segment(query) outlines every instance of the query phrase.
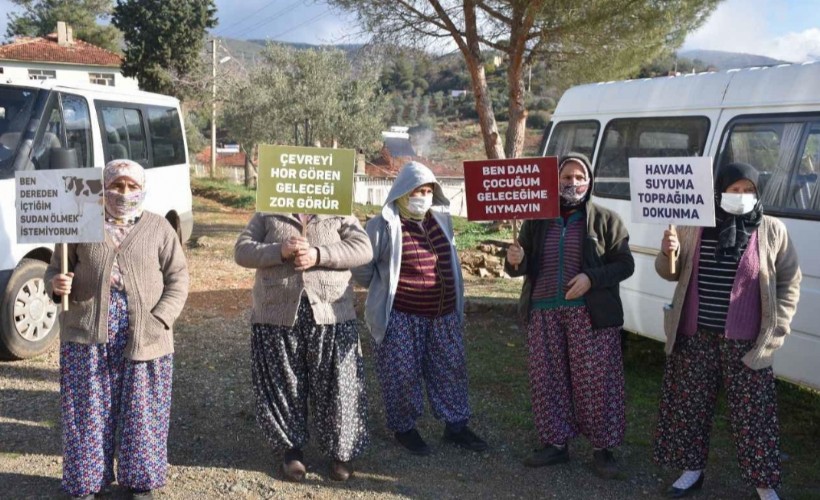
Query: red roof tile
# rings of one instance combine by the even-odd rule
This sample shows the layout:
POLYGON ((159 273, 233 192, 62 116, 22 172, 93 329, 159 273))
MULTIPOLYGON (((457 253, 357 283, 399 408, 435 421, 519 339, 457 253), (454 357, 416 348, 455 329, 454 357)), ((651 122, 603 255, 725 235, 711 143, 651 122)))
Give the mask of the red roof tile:
POLYGON ((80 40, 75 40, 70 45, 62 46, 58 45, 56 33, 42 37, 18 37, 14 42, 0 46, 0 60, 8 60, 78 64, 119 67, 123 59, 120 55, 80 40))
POLYGON ((429 158, 418 156, 393 156, 388 147, 383 147, 381 151, 381 155, 366 165, 366 174, 373 177, 382 177, 391 178, 396 176, 401 168, 407 163, 411 161, 417 161, 422 163, 428 167, 438 177, 455 177, 459 178, 463 177, 463 169, 461 165, 452 165, 436 161, 429 158))
MULTIPOLYGON (((217 152, 217 165, 224 167, 244 167, 245 163, 245 152, 233 153, 221 153, 217 152)), ((206 146, 201 152, 196 155, 196 159, 201 163, 206 165, 210 165, 210 146, 206 146)))

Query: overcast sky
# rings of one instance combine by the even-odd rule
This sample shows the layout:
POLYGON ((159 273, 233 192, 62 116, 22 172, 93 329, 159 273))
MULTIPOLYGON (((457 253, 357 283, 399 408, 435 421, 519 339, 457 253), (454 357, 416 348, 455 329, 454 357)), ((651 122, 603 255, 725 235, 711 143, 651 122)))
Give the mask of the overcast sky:
MULTIPOLYGON (((763 55, 793 62, 801 62, 811 59, 820 59, 820 0, 725 0, 702 28, 688 37, 683 48, 731 51, 763 55)), ((363 37, 356 26, 354 16, 331 9, 323 0, 243 0, 239 10, 236 0, 216 0, 219 24, 213 31, 217 36, 244 39, 265 39, 318 44, 330 44, 362 41, 363 37)), ((8 0, 0 0, 0 32, 4 35, 8 13, 17 8, 8 0)))

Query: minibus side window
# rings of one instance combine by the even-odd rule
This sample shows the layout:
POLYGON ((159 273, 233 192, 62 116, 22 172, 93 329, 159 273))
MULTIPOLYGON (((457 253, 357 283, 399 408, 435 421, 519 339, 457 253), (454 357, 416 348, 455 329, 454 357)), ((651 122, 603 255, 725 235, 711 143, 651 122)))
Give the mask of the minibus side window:
POLYGON ((562 156, 572 152, 582 153, 591 159, 594 151, 598 136, 600 125, 598 121, 587 121, 561 122, 554 126, 553 131, 548 142, 545 156, 562 156))
POLYGON ((147 110, 149 130, 151 141, 151 147, 153 155, 153 166, 158 167, 182 164, 186 163, 185 148, 182 129, 179 114, 175 108, 148 106, 147 110))
POLYGON ((101 109, 102 127, 104 139, 106 162, 116 159, 130 159, 139 163, 148 169, 151 165, 148 159, 145 135, 142 122, 142 112, 138 109, 120 107, 109 105, 103 105, 101 109))
POLYGON ((85 98, 79 96, 68 94, 62 94, 63 117, 65 121, 65 126, 67 147, 76 151, 79 158, 79 165, 83 167, 91 167, 93 164, 93 149, 92 136, 90 126, 90 116, 88 104, 85 98))
POLYGON ((609 122, 604 131, 602 145, 596 161, 594 192, 596 196, 624 199, 629 199, 630 195, 628 163, 630 157, 660 157, 699 156, 703 154, 710 121, 705 117, 666 117, 664 118, 641 118, 615 119, 609 122))
POLYGON ((820 168, 820 118, 802 118, 796 119, 783 118, 767 120, 758 118, 740 119, 731 124, 720 155, 720 165, 736 162, 748 163, 760 171, 758 187, 765 212, 781 215, 803 217, 820 217, 820 184, 817 179, 820 168))
POLYGON ((36 169, 46 169, 88 167, 92 166, 90 121, 88 106, 86 100, 80 96, 65 94, 60 94, 54 96, 49 102, 44 115, 47 119, 36 140, 32 153, 32 160, 36 169))

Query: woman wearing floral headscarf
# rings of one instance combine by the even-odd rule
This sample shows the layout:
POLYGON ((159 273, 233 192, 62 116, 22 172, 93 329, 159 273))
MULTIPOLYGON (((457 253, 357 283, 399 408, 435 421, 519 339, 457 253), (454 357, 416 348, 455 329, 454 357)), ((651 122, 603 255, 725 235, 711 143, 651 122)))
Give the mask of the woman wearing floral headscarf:
POLYGON ((619 294, 619 283, 633 274, 634 262, 629 248, 627 231, 618 215, 589 201, 592 179, 589 161, 584 155, 571 153, 559 160, 560 218, 546 220, 528 220, 523 223, 517 243, 508 249, 506 269, 511 276, 526 275, 519 304, 519 313, 528 333, 530 383, 535 424, 544 447, 525 460, 525 465, 534 467, 558 464, 569 460, 568 441, 580 433, 588 438, 593 447, 593 471, 603 478, 615 478, 617 470, 611 449, 622 444, 625 428, 624 378, 620 340, 623 312, 619 294))
POLYGON ((777 403, 772 365, 773 355, 790 331, 790 323, 797 306, 801 276, 795 249, 782 222, 763 213, 757 186, 759 174, 753 165, 734 163, 720 167, 716 181, 716 228, 681 227, 679 233, 666 231, 655 264, 658 275, 677 284, 672 303, 665 311, 666 349, 667 357, 653 459, 659 464, 680 469, 684 472, 666 492, 670 498, 685 497, 702 486, 709 447, 709 437, 719 387, 724 386, 742 476, 747 483, 756 488, 761 499, 774 500, 781 479, 777 403), (669 256, 676 253, 680 262, 675 273, 669 271, 669 256))
POLYGON ((182 247, 173 229, 163 217, 141 209, 145 194, 145 175, 141 165, 129 160, 112 160, 104 168, 105 242, 67 245, 68 274, 60 274, 61 251, 56 249, 46 273, 47 288, 56 298, 69 293, 70 308, 61 315, 60 377, 63 442, 63 489, 74 498, 90 498, 108 488, 115 479, 114 456, 118 450, 117 482, 128 489, 133 498, 152 498, 151 490, 164 486, 167 468, 167 439, 170 415, 173 341, 172 327, 187 298, 189 277, 182 247))

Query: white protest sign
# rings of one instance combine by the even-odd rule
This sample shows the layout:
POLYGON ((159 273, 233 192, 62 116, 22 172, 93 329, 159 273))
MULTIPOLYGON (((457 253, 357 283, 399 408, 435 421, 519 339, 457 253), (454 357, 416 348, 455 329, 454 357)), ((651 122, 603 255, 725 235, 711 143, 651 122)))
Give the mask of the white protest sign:
POLYGON ((715 226, 715 218, 712 163, 711 157, 661 157, 657 158, 629 158, 629 164, 632 217, 633 222, 656 224, 670 224, 690 226, 715 226))
POLYGON ((68 169, 28 171, 15 171, 16 185, 16 222, 18 243, 85 243, 100 242, 104 240, 104 212, 102 170, 97 168, 68 169))

